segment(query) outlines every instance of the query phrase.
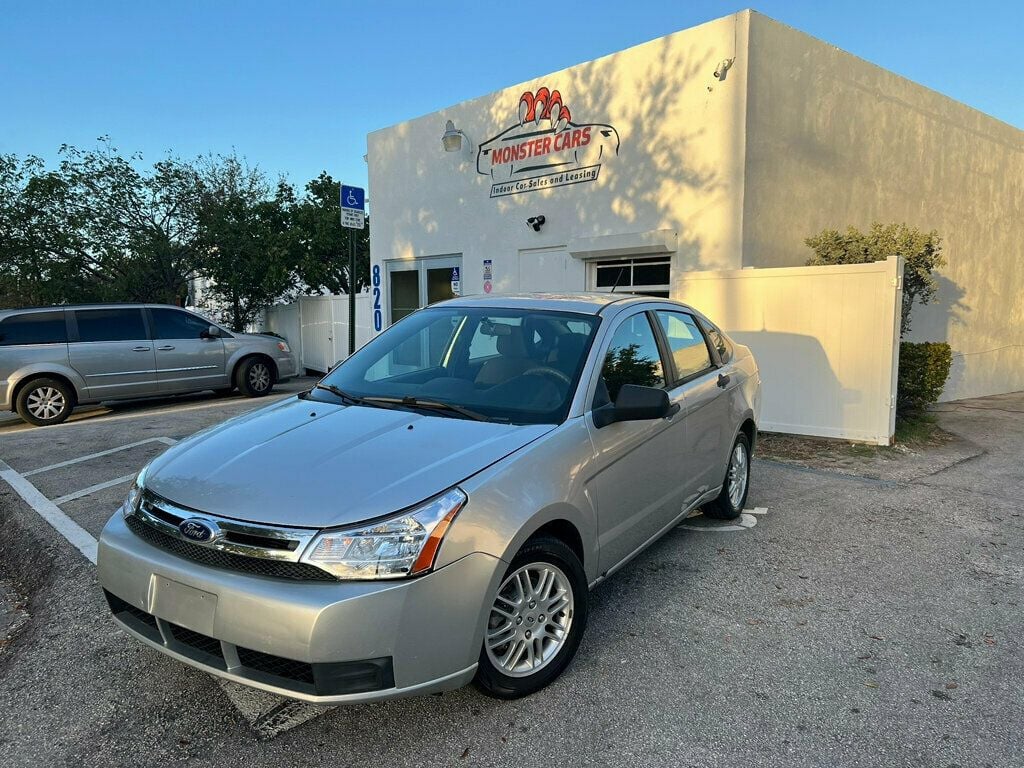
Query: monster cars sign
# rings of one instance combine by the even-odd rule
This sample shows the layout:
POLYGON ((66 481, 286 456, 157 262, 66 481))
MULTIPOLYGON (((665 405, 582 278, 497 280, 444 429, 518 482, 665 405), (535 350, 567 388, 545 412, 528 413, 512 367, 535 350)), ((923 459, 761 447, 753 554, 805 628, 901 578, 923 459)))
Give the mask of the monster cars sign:
POLYGON ((563 102, 559 91, 541 87, 535 92, 526 91, 519 100, 517 121, 480 146, 477 157, 477 171, 494 179, 489 192, 492 198, 569 185, 597 181, 603 159, 619 154, 619 136, 616 128, 607 124, 574 122, 570 110, 563 102))

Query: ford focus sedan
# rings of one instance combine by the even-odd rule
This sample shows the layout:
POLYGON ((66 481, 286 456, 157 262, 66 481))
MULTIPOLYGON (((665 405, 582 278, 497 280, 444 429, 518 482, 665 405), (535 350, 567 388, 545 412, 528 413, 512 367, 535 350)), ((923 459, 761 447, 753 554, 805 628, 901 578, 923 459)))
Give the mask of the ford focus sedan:
POLYGON ((759 407, 759 372, 751 354, 693 308, 666 300, 609 293, 458 298, 415 312, 386 330, 316 384, 310 391, 192 436, 144 467, 99 540, 99 577, 113 616, 128 633, 169 656, 217 675, 279 694, 318 703, 361 702, 454 689, 472 681, 490 695, 509 699, 536 692, 564 672, 576 652, 588 619, 588 592, 698 507, 709 517, 738 517, 746 501, 759 407))

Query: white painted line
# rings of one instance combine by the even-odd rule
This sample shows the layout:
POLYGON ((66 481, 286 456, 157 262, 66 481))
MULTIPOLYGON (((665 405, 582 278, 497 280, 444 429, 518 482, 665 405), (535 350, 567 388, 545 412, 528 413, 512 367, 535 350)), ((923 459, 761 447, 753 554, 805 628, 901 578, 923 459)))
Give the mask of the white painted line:
POLYGON ((745 509, 734 523, 706 518, 700 514, 688 516, 679 527, 687 530, 707 532, 734 532, 746 530, 757 525, 759 515, 767 514, 769 508, 745 509))
POLYGON ((154 437, 133 443, 90 454, 32 470, 22 473, 23 478, 93 459, 125 450, 156 442, 162 443, 169 446, 174 445, 177 441, 171 438, 165 437, 154 437))
POLYGON ((86 488, 65 495, 54 500, 53 503, 58 506, 83 497, 95 492, 119 485, 134 479, 134 473, 90 486, 86 488))
POLYGON ((95 538, 59 509, 57 505, 48 499, 30 482, 0 459, 0 477, 4 480, 21 496, 23 500, 90 561, 95 565, 97 560, 97 542, 95 538))

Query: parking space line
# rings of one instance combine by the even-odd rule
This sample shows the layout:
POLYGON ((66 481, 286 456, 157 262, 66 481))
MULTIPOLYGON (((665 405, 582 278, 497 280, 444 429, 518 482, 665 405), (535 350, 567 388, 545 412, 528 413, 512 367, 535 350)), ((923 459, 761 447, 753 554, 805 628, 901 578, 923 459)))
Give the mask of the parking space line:
POLYGON ((21 473, 21 477, 27 477, 89 460, 118 452, 132 448, 156 442, 162 443, 169 446, 174 445, 177 441, 168 437, 154 437, 133 443, 90 454, 21 473))
POLYGON ((65 495, 53 500, 53 503, 58 506, 63 504, 83 497, 95 492, 116 486, 135 479, 135 474, 130 474, 124 476, 93 485, 65 495))
POLYGON ((31 508, 35 511, 69 542, 79 550, 95 566, 97 559, 97 542, 95 538, 58 508, 55 503, 47 498, 29 481, 21 474, 12 469, 8 464, 0 459, 0 477, 8 483, 31 508))

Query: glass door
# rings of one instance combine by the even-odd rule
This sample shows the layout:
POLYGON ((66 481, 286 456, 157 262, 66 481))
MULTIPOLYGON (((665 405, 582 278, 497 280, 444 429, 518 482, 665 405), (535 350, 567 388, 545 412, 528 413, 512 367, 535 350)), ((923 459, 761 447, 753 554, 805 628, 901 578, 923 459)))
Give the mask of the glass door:
POLYGON ((430 257, 388 263, 386 268, 389 278, 389 322, 394 323, 414 311, 425 306, 457 296, 452 289, 454 270, 461 272, 462 260, 461 255, 430 257))

